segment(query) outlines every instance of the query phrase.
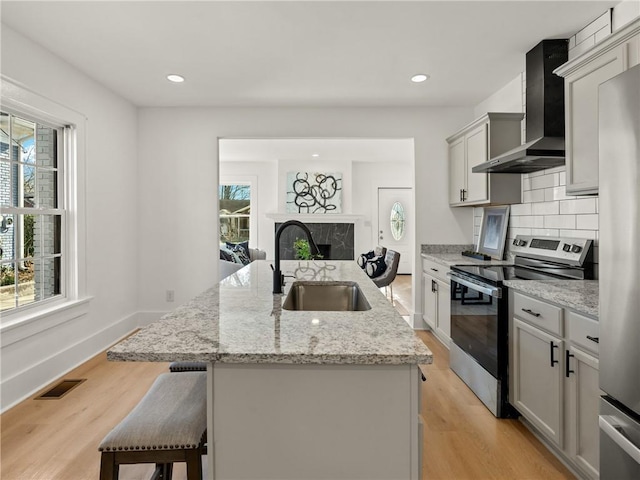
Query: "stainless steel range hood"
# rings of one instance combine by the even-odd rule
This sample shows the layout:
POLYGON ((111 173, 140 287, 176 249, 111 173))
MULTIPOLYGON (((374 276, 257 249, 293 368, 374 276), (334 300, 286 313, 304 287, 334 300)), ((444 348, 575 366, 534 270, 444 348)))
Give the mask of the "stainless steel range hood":
POLYGON ((568 61, 568 40, 544 40, 526 54, 526 140, 525 144, 504 153, 474 167, 472 171, 478 173, 527 173, 563 165, 565 160, 564 123, 564 82, 562 78, 553 74, 553 70, 568 61))

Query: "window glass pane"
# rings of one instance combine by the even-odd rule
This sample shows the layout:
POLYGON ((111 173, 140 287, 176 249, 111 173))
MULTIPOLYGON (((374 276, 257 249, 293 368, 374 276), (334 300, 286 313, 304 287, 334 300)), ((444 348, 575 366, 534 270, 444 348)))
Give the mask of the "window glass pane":
POLYGON ((2 266, 2 284, 0 294, 3 312, 44 300, 61 293, 62 267, 62 214, 44 214, 40 209, 58 209, 59 188, 58 153, 58 133, 63 130, 42 125, 37 122, 5 113, 0 113, 0 203, 5 207, 18 207, 26 211, 10 214, 3 213, 0 217, 0 242, 2 266))
MULTIPOLYGON (((37 201, 37 206, 44 208, 57 208, 57 171, 46 170, 38 168, 36 171, 37 201)), ((26 207, 27 199, 25 194, 25 205, 26 207)))
POLYGON ((34 233, 37 240, 37 247, 35 250, 35 256, 48 256, 61 253, 61 215, 41 215, 36 217, 36 224, 34 229, 34 233))
POLYGON ((14 266, 11 264, 2 264, 0 267, 0 310, 3 311, 15 308, 15 283, 14 266))
POLYGON ((405 219, 404 208, 399 202, 395 202, 391 209, 390 222, 390 229, 393 237, 396 241, 401 239, 403 237, 405 229, 405 219))
POLYGON ((35 260, 33 261, 18 262, 18 279, 17 284, 18 302, 18 306, 22 306, 30 304, 39 299, 37 290, 40 283, 36 278, 37 270, 41 270, 41 260, 35 260))
POLYGON ((251 194, 250 189, 250 185, 220 185, 219 190, 220 233, 220 243, 229 242, 235 243, 248 241, 250 237, 250 212, 251 208, 250 201, 251 194))
POLYGON ((52 258, 47 258, 42 261, 42 287, 41 289, 42 299, 46 299, 61 293, 60 288, 60 265, 61 261, 60 257, 56 257, 52 258))
POLYGON ((35 139, 36 123, 17 117, 13 116, 12 119, 12 126, 11 135, 13 144, 19 147, 17 160, 21 162, 32 164, 36 164, 36 143, 35 139))
POLYGON ((3 112, 0 112, 0 158, 9 160, 9 154, 10 156, 9 147, 10 142, 9 137, 9 115, 3 112))
POLYGON ((3 206, 12 206, 11 185, 11 164, 8 162, 0 160, 0 204, 3 206))
POLYGON ((14 253, 14 241, 15 219, 14 215, 10 214, 5 214, 3 213, 0 218, 0 243, 1 257, 2 261, 12 260, 15 258, 14 253))

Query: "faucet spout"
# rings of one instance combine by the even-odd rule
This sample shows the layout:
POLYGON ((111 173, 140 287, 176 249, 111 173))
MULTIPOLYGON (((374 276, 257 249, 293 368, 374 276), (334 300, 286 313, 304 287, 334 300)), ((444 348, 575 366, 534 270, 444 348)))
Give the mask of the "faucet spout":
POLYGON ((297 226, 303 230, 310 245, 311 250, 314 255, 319 255, 319 250, 313 239, 309 229, 304 223, 296 220, 290 220, 281 224, 276 232, 275 239, 275 258, 273 276, 273 294, 281 294, 284 281, 284 277, 280 269, 280 238, 283 230, 292 225, 297 226))

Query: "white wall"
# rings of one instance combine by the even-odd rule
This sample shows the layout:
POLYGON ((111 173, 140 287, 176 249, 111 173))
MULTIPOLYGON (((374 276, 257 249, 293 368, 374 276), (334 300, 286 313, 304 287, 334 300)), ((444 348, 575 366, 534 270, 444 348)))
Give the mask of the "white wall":
POLYGON ((87 313, 48 330, 33 334, 28 333, 37 323, 12 329, 12 338, 27 337, 11 344, 4 335, 1 352, 2 366, 2 409, 8 407, 107 347, 136 326, 138 278, 137 260, 138 252, 138 176, 136 152, 137 144, 137 113, 133 106, 39 46, 2 24, 1 40, 2 54, 1 73, 36 93, 84 115, 87 119, 86 186, 86 257, 79 260, 86 269, 88 295, 93 297, 89 304, 87 313))
MULTIPOLYGON (((379 243, 377 232, 378 214, 378 187, 413 187, 413 165, 406 163, 396 163, 391 162, 357 162, 353 164, 354 190, 354 213, 365 215, 360 227, 361 234, 356 237, 355 254, 367 252, 379 243)), ((428 216, 421 213, 417 214, 417 223, 426 220, 428 216)), ((434 225, 426 225, 432 228, 434 225)), ((417 188, 424 188, 422 185, 417 188)))
POLYGON ((165 289, 175 289, 176 306, 215 283, 217 274, 215 217, 217 213, 218 155, 217 138, 415 138, 415 197, 419 210, 416 223, 416 252, 422 243, 470 243, 472 238, 472 209, 450 209, 448 204, 447 136, 472 120, 472 108, 144 108, 139 110, 139 161, 140 243, 139 270, 140 309, 151 312, 170 309, 175 306, 165 301, 165 289), (166 218, 172 219, 171 227, 167 227, 166 218))
POLYGON ((379 162, 353 162, 349 160, 330 163, 307 159, 294 161, 224 161, 220 163, 220 181, 226 178, 237 179, 253 179, 257 192, 256 199, 252 208, 257 215, 258 227, 252 234, 250 245, 267 251, 267 258, 273 258, 273 235, 275 221, 265 216, 266 213, 282 213, 286 211, 284 201, 286 194, 286 173, 290 171, 335 171, 343 174, 343 213, 363 215, 362 219, 356 222, 355 233, 355 254, 370 250, 377 242, 377 236, 373 230, 377 220, 377 195, 378 187, 413 187, 414 168, 412 163, 379 162))

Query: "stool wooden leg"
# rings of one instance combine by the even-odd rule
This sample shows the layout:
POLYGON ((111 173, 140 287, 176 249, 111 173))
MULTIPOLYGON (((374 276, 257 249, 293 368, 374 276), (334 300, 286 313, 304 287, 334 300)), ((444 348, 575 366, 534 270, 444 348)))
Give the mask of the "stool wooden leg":
POLYGON ((102 452, 101 457, 100 480, 118 480, 119 472, 119 467, 115 461, 115 452, 102 452))
POLYGON ((202 480, 203 474, 202 467, 202 463, 201 452, 199 448, 197 449, 191 449, 186 451, 187 480, 202 480))
POLYGON ((150 480, 172 480, 172 471, 173 463, 156 463, 156 468, 150 480))

